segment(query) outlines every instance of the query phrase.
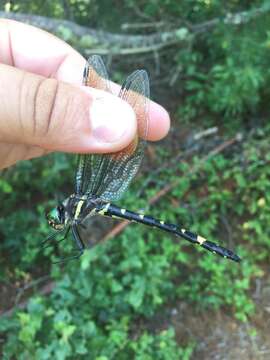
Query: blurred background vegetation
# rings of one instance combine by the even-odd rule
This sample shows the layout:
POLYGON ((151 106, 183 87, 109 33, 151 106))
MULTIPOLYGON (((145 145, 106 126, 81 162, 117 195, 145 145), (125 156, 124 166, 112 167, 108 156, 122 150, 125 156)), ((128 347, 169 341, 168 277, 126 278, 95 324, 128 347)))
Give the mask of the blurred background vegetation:
POLYGON ((103 55, 113 79, 120 82, 130 72, 137 68, 146 68, 150 73, 152 97, 171 111, 172 129, 168 137, 159 144, 149 144, 144 165, 121 204, 133 210, 143 209, 153 215, 184 226, 237 251, 243 259, 240 265, 224 260, 163 233, 133 223, 121 231, 114 220, 96 219, 91 225, 91 242, 99 243, 78 260, 62 264, 52 264, 59 254, 69 254, 73 241, 60 244, 58 248, 42 250, 39 243, 50 233, 43 214, 60 198, 64 198, 73 191, 74 155, 55 154, 36 160, 21 163, 2 172, 0 180, 1 202, 0 225, 0 350, 3 359, 93 359, 97 360, 120 359, 156 360, 201 359, 270 359, 269 307, 270 295, 269 260, 270 240, 270 155, 269 151, 270 135, 269 112, 270 88, 270 1, 210 0, 147 0, 106 1, 102 0, 27 0, 23 1, 0 1, 0 15, 42 27, 67 41, 86 57, 94 53, 103 55), (106 242, 113 230, 118 234, 106 242))

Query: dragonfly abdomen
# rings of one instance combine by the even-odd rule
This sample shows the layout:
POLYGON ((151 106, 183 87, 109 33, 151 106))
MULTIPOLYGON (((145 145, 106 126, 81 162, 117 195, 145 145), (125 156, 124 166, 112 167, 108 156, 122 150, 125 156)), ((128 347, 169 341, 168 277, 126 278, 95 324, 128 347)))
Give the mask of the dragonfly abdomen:
MULTIPOLYGON (((110 217, 123 219, 123 218, 127 220, 145 224, 151 226, 160 227, 161 223, 165 224, 164 222, 160 222, 160 221, 150 216, 145 215, 138 213, 133 212, 123 208, 121 208, 112 204, 108 203, 104 204, 96 209, 96 211, 99 215, 110 216, 110 217)), ((171 225, 167 224, 165 225, 169 226, 171 225)))
POLYGON ((133 221, 144 224, 149 226, 156 227, 164 231, 175 234, 192 243, 197 244, 201 246, 210 252, 215 253, 222 257, 231 259, 237 262, 240 261, 240 258, 230 250, 209 241, 201 236, 189 231, 174 224, 167 223, 161 220, 154 218, 150 216, 137 213, 119 207, 109 203, 102 205, 94 210, 99 214, 112 217, 126 219, 130 221, 133 221))

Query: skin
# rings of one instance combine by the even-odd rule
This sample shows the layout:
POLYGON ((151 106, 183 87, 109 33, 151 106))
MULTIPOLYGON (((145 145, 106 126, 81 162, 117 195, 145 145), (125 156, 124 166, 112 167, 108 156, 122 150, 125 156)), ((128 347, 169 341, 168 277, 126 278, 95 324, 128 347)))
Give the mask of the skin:
MULTIPOLYGON (((19 161, 45 155, 47 152, 58 151, 80 153, 104 153, 120 150, 130 143, 136 132, 136 120, 133 110, 124 101, 110 94, 94 89, 82 86, 82 75, 85 64, 85 59, 69 45, 52 35, 40 29, 14 21, 2 19, 0 23, 0 168, 5 168, 19 161), (100 122, 100 116, 107 117, 103 113, 97 118, 96 109, 108 109, 109 117, 108 122, 100 122), (104 106, 96 107, 97 101, 100 105, 100 99, 104 102, 104 106)), ((153 141, 161 140, 167 133, 170 126, 170 119, 166 110, 158 104, 151 101, 149 112, 149 127, 148 140, 153 141)), ((113 85, 114 90, 119 86, 113 85)))

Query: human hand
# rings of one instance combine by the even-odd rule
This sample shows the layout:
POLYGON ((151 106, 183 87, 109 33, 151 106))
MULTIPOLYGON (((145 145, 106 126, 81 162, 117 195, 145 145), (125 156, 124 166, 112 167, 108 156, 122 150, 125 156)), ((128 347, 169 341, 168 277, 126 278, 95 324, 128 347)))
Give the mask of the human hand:
MULTIPOLYGON (((83 69, 85 65, 85 59, 69 45, 52 35, 40 29, 14 21, 1 19, 0 24, 0 164, 0 169, 10 166, 20 160, 25 160, 40 156, 52 151, 87 153, 104 153, 120 150, 130 143, 136 133, 136 121, 134 113, 130 106, 121 99, 106 93, 104 97, 104 106, 111 115, 109 123, 90 113, 96 98, 100 97, 100 90, 81 86, 83 69)), ((151 100, 149 114, 149 129, 148 140, 155 141, 161 139, 167 134, 170 124, 169 116, 165 109, 151 100)))

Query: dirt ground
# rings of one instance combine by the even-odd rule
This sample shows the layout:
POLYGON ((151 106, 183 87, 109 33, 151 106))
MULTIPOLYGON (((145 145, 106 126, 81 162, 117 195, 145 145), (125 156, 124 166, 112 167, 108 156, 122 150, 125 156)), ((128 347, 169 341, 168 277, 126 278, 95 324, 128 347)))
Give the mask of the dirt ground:
POLYGON ((175 330, 177 342, 183 347, 193 340, 196 345, 193 355, 190 359, 195 360, 270 360, 270 284, 263 284, 259 283, 254 294, 250 294, 257 305, 256 313, 245 323, 236 320, 232 314, 223 309, 217 312, 205 311, 204 313, 196 311, 190 304, 188 305, 183 302, 178 302, 165 308, 148 323, 141 324, 142 327, 146 327, 155 332, 173 326, 175 330))

